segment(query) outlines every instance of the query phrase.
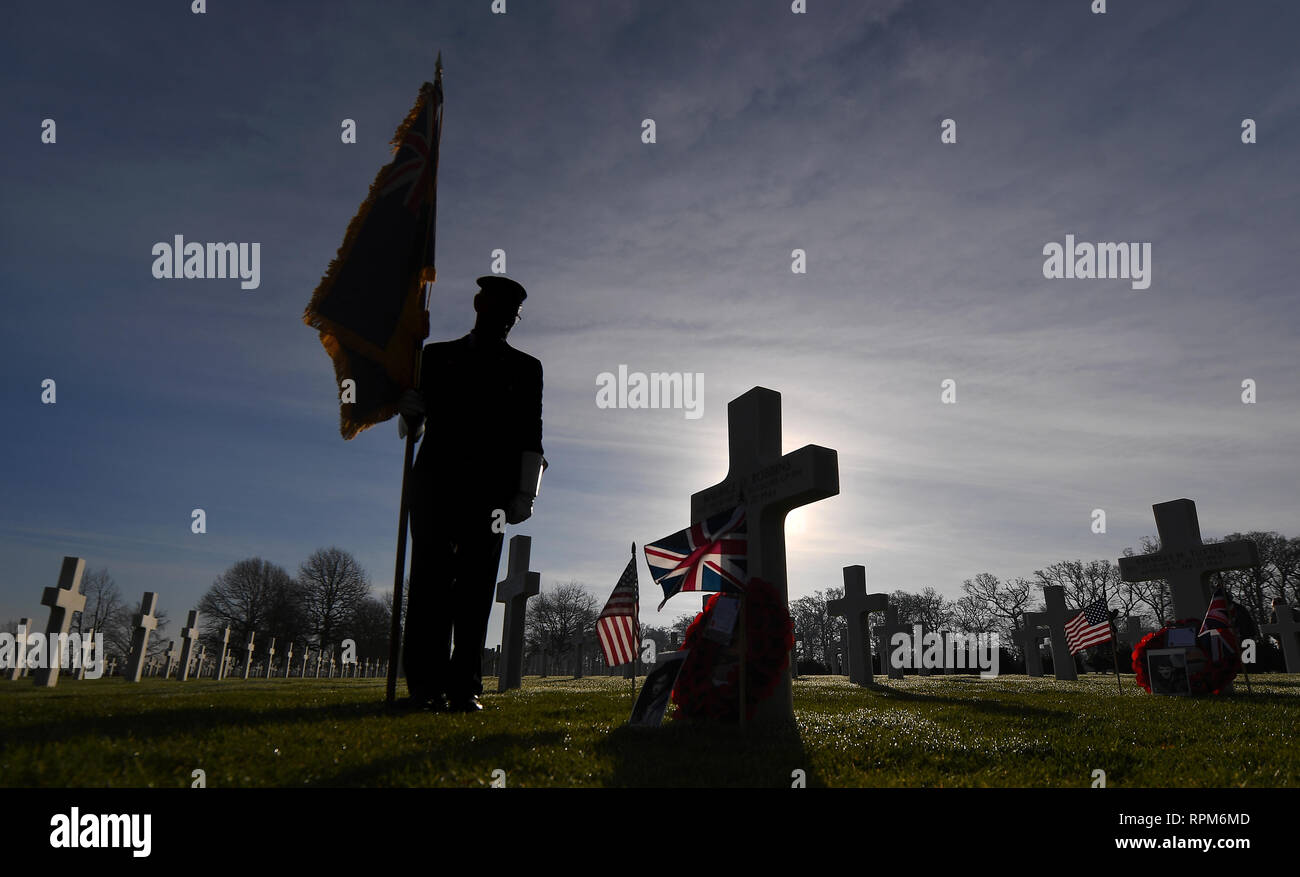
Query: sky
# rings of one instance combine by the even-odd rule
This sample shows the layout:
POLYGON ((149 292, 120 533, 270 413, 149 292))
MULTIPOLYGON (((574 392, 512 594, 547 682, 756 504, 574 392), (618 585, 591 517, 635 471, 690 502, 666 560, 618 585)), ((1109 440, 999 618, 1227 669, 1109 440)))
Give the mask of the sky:
MULTIPOLYGON (((1115 557, 1153 532, 1152 503, 1194 498, 1205 536, 1260 529, 1300 535, 1296 506, 1300 413, 1296 231, 1300 214, 1300 61, 1293 48, 1300 12, 1292 3, 1113 2, 1098 16, 1088 0, 953 3, 810 0, 800 15, 784 0, 522 2, 493 15, 490 2, 215 2, 67 3, 15 3, 0 41, 0 412, 0 619, 47 615, 38 602, 68 554, 109 570, 130 603, 151 589, 172 619, 182 618, 224 569, 247 556, 265 557, 292 572, 317 548, 336 544, 357 556, 378 594, 391 589, 403 450, 393 422, 342 441, 331 362, 300 316, 440 49, 446 87, 431 341, 459 337, 471 327, 474 284, 499 248, 530 298, 510 342, 543 362, 546 473, 533 518, 507 532, 528 534, 544 590, 575 579, 603 601, 637 546, 689 525, 690 495, 721 480, 727 469, 727 402, 757 385, 782 393, 785 451, 813 443, 838 450, 840 495, 793 512, 787 524, 790 597, 841 585, 844 565, 865 564, 869 591, 936 589, 953 598, 975 573, 1025 577, 1059 559, 1115 557), (181 234, 190 242, 260 242, 260 286, 229 279, 154 279, 152 246, 181 234), (1046 279, 1044 246, 1076 240, 1151 244, 1149 288, 1120 279, 1046 279), (597 407, 598 375, 627 370, 703 375, 702 413, 597 407), (357 143, 341 143, 342 120, 356 120, 357 143), (192 509, 206 511, 207 533, 191 533, 192 509), (1256 120, 1257 143, 1242 143, 1242 119, 1256 120), (43 380, 56 380, 56 403, 41 403, 43 380), (56 121, 56 143, 41 142, 43 119, 56 121), (941 402, 942 381, 955 381, 956 404, 941 402), (806 251, 806 274, 791 271, 794 249, 806 251), (955 121, 956 143, 941 142, 943 119, 955 121), (1106 533, 1093 533, 1093 509, 1106 511, 1106 533), (1256 403, 1242 403, 1242 381, 1255 381, 1256 403)), ((661 625, 700 606, 697 596, 679 595, 664 607, 641 559, 642 622, 661 625)), ((487 643, 500 640, 501 606, 494 608, 487 643)))

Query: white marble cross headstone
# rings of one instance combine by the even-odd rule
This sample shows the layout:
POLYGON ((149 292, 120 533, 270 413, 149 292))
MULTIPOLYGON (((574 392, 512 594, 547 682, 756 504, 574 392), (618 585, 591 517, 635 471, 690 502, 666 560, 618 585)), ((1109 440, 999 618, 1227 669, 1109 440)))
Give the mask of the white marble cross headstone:
POLYGON ((522 683, 526 608, 526 600, 540 592, 540 573, 529 570, 531 547, 531 536, 517 535, 510 538, 507 574, 497 585, 496 601, 505 604, 505 611, 502 638, 502 659, 498 675, 498 691, 503 692, 510 689, 520 687, 522 683))
POLYGON ((865 686, 873 682, 868 619, 868 613, 874 609, 884 609, 873 605, 879 601, 868 598, 866 591, 865 567, 860 564, 843 567, 844 597, 827 603, 827 612, 833 616, 844 617, 846 621, 847 654, 846 659, 849 681, 854 684, 865 686))
MULTIPOLYGON (((929 631, 926 623, 923 621, 913 625, 914 634, 919 636, 919 641, 921 645, 919 652, 921 659, 917 664, 916 669, 917 675, 927 677, 932 675, 932 669, 926 665, 925 658, 925 652, 926 636, 929 631)), ((914 645, 914 658, 917 653, 914 645)))
POLYGON ((273 667, 275 651, 275 645, 276 639, 273 637, 267 654, 265 678, 271 678, 273 667))
POLYGON ((5 670, 6 676, 12 681, 17 681, 26 671, 26 660, 25 656, 28 639, 32 631, 33 623, 32 618, 21 618, 18 625, 18 630, 15 640, 15 658, 11 667, 5 670), (23 653, 24 657, 21 662, 18 658, 19 650, 23 653))
POLYGON ((202 678, 204 665, 206 660, 206 646, 201 644, 198 658, 196 662, 195 674, 197 678, 202 678))
POLYGON ((1294 607, 1277 603, 1274 610, 1277 616, 1277 622, 1260 625, 1261 632, 1276 636, 1280 643, 1283 653, 1286 671, 1289 674, 1300 673, 1300 620, 1294 607))
POLYGON ((214 666, 214 680, 221 681, 227 674, 228 649, 231 630, 227 626, 223 631, 219 656, 214 666))
POLYGON ((573 678, 577 679, 582 678, 583 674, 582 664, 583 658, 583 638, 580 631, 575 631, 571 638, 571 652, 573 660, 573 678))
POLYGON ((253 663, 253 656, 255 649, 255 632, 250 631, 246 645, 246 658, 243 669, 243 679, 247 680, 253 663))
MULTIPOLYGON (((791 510, 839 494, 837 451, 812 444, 782 455, 781 394, 758 386, 728 403, 728 472, 721 482, 691 496, 691 522, 699 522, 736 508, 743 501, 746 514, 748 577, 765 580, 775 588, 783 604, 788 604, 784 519, 791 510)), ((770 696, 758 705, 757 719, 762 722, 788 725, 794 722, 790 672, 785 673, 770 696)))
MULTIPOLYGON (((955 660, 948 659, 951 652, 954 659, 956 656, 954 647, 949 644, 954 642, 954 637, 959 637, 959 635, 949 631, 942 631, 940 634, 942 646, 943 662, 943 670, 945 675, 954 675, 956 671, 955 660)), ((963 660, 963 667, 969 666, 968 655, 967 660, 963 660)), ((956 641, 960 644, 962 641, 960 638, 956 641)))
POLYGON ((895 633, 902 632, 902 628, 898 622, 898 610, 896 606, 888 605, 888 594, 868 595, 882 598, 885 604, 882 610, 884 618, 881 643, 881 658, 882 668, 887 678, 900 680, 904 678, 904 668, 900 665, 895 667, 892 657, 894 650, 892 646, 893 637, 895 633))
POLYGON ((53 688, 57 685, 59 673, 58 658, 59 649, 49 648, 49 641, 68 634, 74 613, 83 611, 86 603, 86 596, 80 593, 80 586, 85 564, 84 558, 65 556, 63 562, 57 587, 45 587, 41 603, 51 609, 46 628, 47 658, 43 666, 35 670, 33 676, 36 686, 53 688))
POLYGON ((178 678, 180 674, 180 669, 178 665, 181 652, 181 644, 174 640, 168 640, 168 650, 166 654, 166 667, 164 673, 164 678, 170 678, 173 669, 176 669, 178 678))
MULTIPOLYGON (((94 633, 94 629, 92 628, 83 632, 81 637, 82 643, 79 657, 76 668, 73 675, 75 680, 82 680, 84 677, 85 669, 89 658, 93 653, 94 633)), ((97 657, 102 660, 102 655, 97 657)))
POLYGON ((286 653, 284 665, 284 678, 289 678, 291 669, 291 664, 293 656, 293 642, 291 640, 286 653))
POLYGON ((307 667, 310 655, 310 646, 305 643, 302 655, 302 663, 300 671, 300 678, 307 679, 307 667))
POLYGON ((200 633, 198 627, 198 612, 192 609, 188 614, 186 626, 181 631, 182 643, 178 675, 179 681, 188 681, 190 670, 190 663, 193 657, 200 633))
POLYGON ((1202 543, 1195 503, 1185 498, 1152 505, 1162 549, 1154 554, 1118 558, 1121 576, 1126 583, 1163 579, 1170 583, 1176 619, 1191 618, 1202 619, 1207 611, 1212 594, 1208 575, 1213 572, 1251 568, 1260 564, 1254 541, 1246 540, 1206 544, 1202 543))
POLYGON ((1040 613, 1024 612, 1021 625, 1013 631, 1013 638, 1019 646, 1024 656, 1026 675, 1032 678, 1042 677, 1043 673, 1040 645, 1043 634, 1035 616, 1040 613))
MULTIPOLYGON (((1064 630, 1065 623, 1076 615, 1081 609, 1066 609, 1063 586, 1047 584, 1044 588, 1045 611, 1024 613, 1024 628, 1032 633, 1039 628, 1047 628, 1050 639, 1055 679, 1060 680, 1077 680, 1077 673, 1074 657, 1069 651, 1064 630)), ((1040 634, 1033 642, 1033 649, 1026 649, 1026 661, 1028 667, 1031 650, 1038 667, 1038 676, 1042 673, 1037 644, 1041 638, 1040 634)))
POLYGON ((315 671, 315 678, 320 678, 321 674, 324 652, 323 647, 317 650, 317 657, 315 671))

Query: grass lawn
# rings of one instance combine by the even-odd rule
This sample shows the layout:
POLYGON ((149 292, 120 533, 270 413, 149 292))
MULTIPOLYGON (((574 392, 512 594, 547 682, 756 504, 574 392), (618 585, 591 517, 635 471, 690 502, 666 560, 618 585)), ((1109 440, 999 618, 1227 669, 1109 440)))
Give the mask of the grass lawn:
POLYGON ((133 687, 118 679, 61 682, 55 691, 37 690, 27 681, 0 683, 0 786, 186 787, 195 768, 204 770, 208 787, 407 786, 477 787, 491 785, 494 770, 505 770, 507 786, 790 786, 793 770, 804 770, 808 786, 1090 786, 1094 768, 1106 771, 1108 786, 1300 786, 1300 677, 1274 674, 1251 677, 1254 691, 1220 699, 1159 698, 1144 694, 1126 677, 1121 695, 1112 676, 1091 676, 1074 683, 1010 676, 987 681, 972 677, 910 677, 863 690, 839 677, 806 677, 794 683, 798 735, 667 722, 660 730, 624 727, 632 702, 631 682, 614 678, 526 678, 522 690, 483 697, 486 709, 477 715, 387 714, 382 707, 384 680, 145 681, 133 687))

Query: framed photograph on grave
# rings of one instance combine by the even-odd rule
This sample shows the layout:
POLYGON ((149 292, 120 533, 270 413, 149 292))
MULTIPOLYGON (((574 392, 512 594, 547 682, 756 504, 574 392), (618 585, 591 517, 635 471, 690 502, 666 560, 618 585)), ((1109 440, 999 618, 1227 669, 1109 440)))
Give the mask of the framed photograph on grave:
POLYGON ((1191 689, 1186 650, 1182 648, 1167 648, 1147 651, 1149 677, 1153 694, 1191 696, 1191 689))
POLYGON ((673 689, 689 651, 682 650, 671 653, 661 653, 657 664, 648 674, 634 705, 628 724, 649 727, 657 727, 661 724, 669 703, 673 689))

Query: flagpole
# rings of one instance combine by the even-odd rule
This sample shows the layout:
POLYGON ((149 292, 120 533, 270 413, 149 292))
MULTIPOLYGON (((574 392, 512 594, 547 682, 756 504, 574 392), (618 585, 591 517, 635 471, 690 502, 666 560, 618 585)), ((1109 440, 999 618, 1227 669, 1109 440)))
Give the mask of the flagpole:
MULTIPOLYGON (((395 700, 402 641, 402 617, 409 509, 409 474, 412 467, 416 437, 413 429, 407 431, 404 453, 399 511, 399 529, 395 563, 388 672, 386 683, 386 702, 392 704, 395 700)), ((442 100, 438 106, 429 108, 429 113, 439 113, 436 122, 438 144, 434 144, 435 164, 432 170, 433 202, 430 206, 425 235, 426 258, 422 263, 421 271, 433 258, 431 233, 436 226, 436 212, 437 160, 442 124, 442 100)), ((421 371, 423 340, 421 338, 413 360, 412 387, 418 390, 421 371)), ((432 280, 423 283, 421 289, 421 307, 427 321, 429 296, 432 284, 432 280)), ((435 81, 437 93, 441 94, 443 69, 439 50, 435 64, 435 81)))
POLYGON ((639 604, 639 569, 635 568, 636 546, 634 541, 631 545, 631 554, 634 560, 634 571, 638 579, 637 586, 637 600, 633 603, 638 612, 635 627, 638 641, 634 643, 634 652, 632 663, 633 675, 631 679, 631 690, 634 709, 637 693, 636 681, 638 666, 640 649, 639 604))
POLYGON ((1122 684, 1118 668, 1118 661, 1116 648, 1117 634, 1113 619, 1108 619, 1108 625, 1110 629, 1112 649, 1113 667, 1117 682, 1117 689, 1121 695, 1123 692, 1122 684))
POLYGON ((740 700, 739 725, 742 729, 746 726, 747 700, 747 674, 746 670, 747 658, 747 588, 741 591, 739 615, 740 631, 739 643, 740 655, 738 686, 740 700))

